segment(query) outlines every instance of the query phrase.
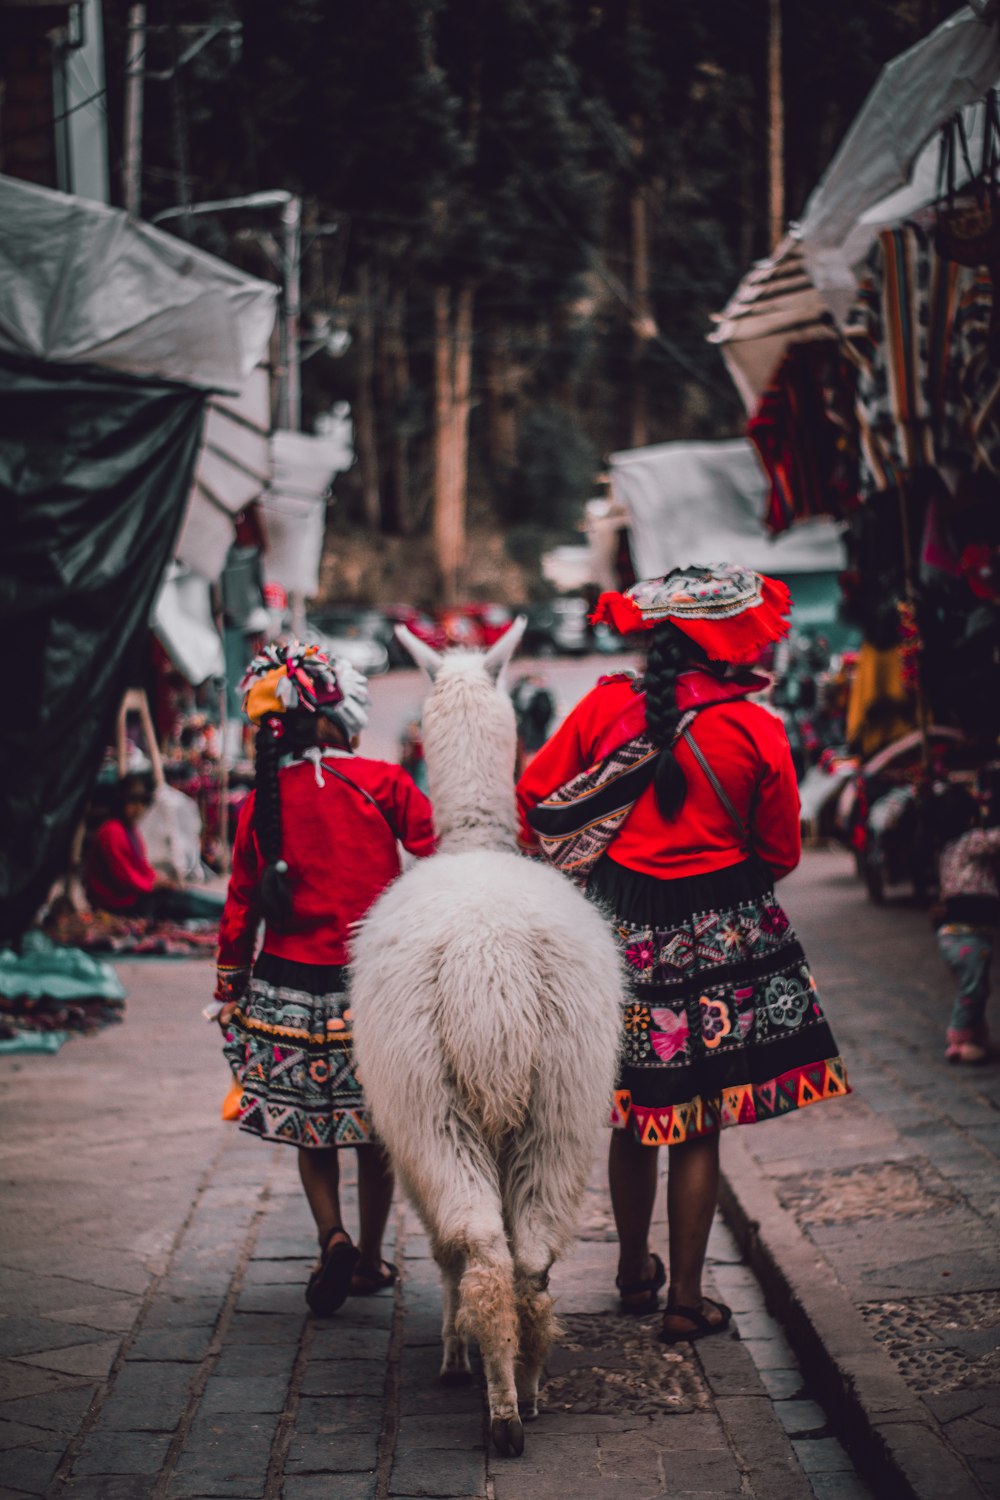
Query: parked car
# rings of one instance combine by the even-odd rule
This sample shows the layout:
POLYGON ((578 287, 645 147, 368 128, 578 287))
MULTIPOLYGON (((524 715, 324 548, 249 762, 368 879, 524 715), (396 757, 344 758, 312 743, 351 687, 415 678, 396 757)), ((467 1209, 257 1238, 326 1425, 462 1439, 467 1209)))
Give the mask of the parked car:
POLYGON ((504 605, 472 603, 443 609, 437 612, 437 618, 444 630, 448 645, 488 648, 506 632, 513 620, 513 613, 504 605))
POLYGON ((525 606, 523 611, 528 619, 522 648, 525 653, 545 656, 556 654, 582 654, 592 647, 588 623, 588 604, 582 596, 567 596, 525 606))
POLYGON ((391 605, 383 607, 381 613, 388 626, 389 634, 387 644, 390 665, 394 667, 410 667, 414 665, 408 653, 395 637, 394 624, 403 624, 416 637, 437 651, 445 650, 449 643, 446 632, 441 624, 424 611, 409 605, 391 605))
POLYGON ((379 675, 389 669, 389 652, 386 644, 380 637, 381 618, 376 611, 333 611, 321 610, 307 620, 309 639, 332 657, 341 657, 367 676, 379 675))

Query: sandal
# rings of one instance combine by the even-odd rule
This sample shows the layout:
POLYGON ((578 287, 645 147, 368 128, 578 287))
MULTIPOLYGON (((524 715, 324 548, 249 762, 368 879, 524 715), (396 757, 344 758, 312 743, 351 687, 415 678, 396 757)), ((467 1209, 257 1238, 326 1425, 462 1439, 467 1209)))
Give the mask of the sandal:
POLYGON ((352 1276, 358 1257, 358 1251, 344 1229, 338 1227, 330 1231, 324 1243, 319 1264, 310 1276, 304 1296, 310 1309, 317 1317, 328 1317, 343 1304, 350 1290, 352 1276))
POLYGON ((628 1315, 637 1316, 645 1315, 656 1310, 658 1303, 658 1292, 666 1283, 666 1271, 663 1260, 653 1251, 650 1257, 654 1263, 654 1275, 643 1280, 623 1284, 619 1274, 615 1282, 620 1298, 620 1311, 628 1315), (633 1298, 642 1296, 646 1299, 642 1303, 626 1302, 625 1298, 633 1298))
POLYGON ((383 1260, 375 1271, 356 1268, 351 1276, 350 1293, 354 1296, 370 1296, 395 1285, 398 1278, 398 1269, 393 1263, 383 1260))
POLYGON ((659 1340, 669 1345, 685 1342, 691 1342, 723 1331, 729 1327, 733 1311, 726 1305, 704 1296, 699 1310, 667 1302, 659 1340), (694 1326, 690 1330, 679 1331, 668 1327, 667 1319, 680 1318, 694 1326), (716 1310, 721 1316, 719 1321, 711 1321, 705 1315, 705 1308, 716 1310))

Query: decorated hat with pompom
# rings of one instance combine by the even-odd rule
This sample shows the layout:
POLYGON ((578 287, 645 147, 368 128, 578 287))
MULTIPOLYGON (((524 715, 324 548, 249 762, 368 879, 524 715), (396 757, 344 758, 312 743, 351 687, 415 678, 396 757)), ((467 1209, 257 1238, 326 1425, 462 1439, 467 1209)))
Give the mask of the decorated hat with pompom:
POLYGON ((283 645, 271 643, 250 663, 239 685, 244 694, 243 710, 250 722, 257 725, 270 716, 296 712, 321 715, 340 725, 349 737, 364 730, 368 717, 369 691, 366 678, 343 658, 330 658, 315 646, 293 641, 283 645))
POLYGON ((699 646, 711 660, 737 664, 751 663, 765 647, 788 633, 791 598, 786 584, 733 563, 677 568, 660 578, 638 582, 624 592, 603 592, 591 617, 592 623, 609 623, 621 634, 652 630, 663 621, 669 621, 699 646))

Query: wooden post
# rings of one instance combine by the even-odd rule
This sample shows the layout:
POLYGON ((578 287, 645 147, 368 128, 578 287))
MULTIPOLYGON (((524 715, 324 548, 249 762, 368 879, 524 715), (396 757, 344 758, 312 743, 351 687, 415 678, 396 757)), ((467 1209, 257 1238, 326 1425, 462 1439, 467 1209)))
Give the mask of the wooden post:
POLYGON ((125 81, 124 174, 123 194, 125 208, 131 218, 141 217, 143 133, 143 80, 145 68, 144 58, 146 46, 146 5, 138 2, 129 8, 125 81))
POLYGON ((769 91, 769 224, 770 248, 773 253, 783 237, 785 216, 784 147, 784 119, 782 73, 782 25, 781 0, 769 0, 768 69, 769 91))

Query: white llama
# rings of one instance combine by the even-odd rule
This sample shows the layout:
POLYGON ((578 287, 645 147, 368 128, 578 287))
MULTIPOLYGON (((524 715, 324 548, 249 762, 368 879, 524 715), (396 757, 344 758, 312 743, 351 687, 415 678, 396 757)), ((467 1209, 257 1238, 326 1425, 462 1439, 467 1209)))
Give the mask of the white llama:
POLYGON ((563 875, 516 852, 514 795, 515 719, 500 677, 525 628, 523 617, 487 652, 457 651, 440 656, 400 626, 396 634, 433 681, 423 714, 423 737, 440 850, 405 873, 377 902, 352 945, 352 995, 359 1069, 375 1125, 426 1228, 443 1278, 443 1380, 468 1380, 467 1338, 478 1340, 486 1373, 493 1442, 502 1455, 524 1451, 522 1420, 537 1416, 538 1377, 556 1327, 547 1288, 549 1267, 572 1236, 600 1125, 607 1119, 619 1040, 621 979, 613 940, 602 916, 563 875))

